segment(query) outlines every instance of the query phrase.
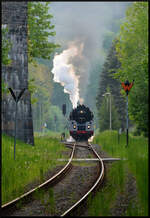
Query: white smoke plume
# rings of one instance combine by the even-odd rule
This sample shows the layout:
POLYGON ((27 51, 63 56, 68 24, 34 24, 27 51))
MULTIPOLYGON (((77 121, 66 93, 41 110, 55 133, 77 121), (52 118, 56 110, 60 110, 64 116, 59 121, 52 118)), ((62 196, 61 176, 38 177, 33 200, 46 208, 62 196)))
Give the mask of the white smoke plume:
POLYGON ((69 44, 69 48, 65 50, 60 54, 56 54, 54 57, 53 62, 53 67, 52 72, 54 75, 54 81, 60 83, 64 88, 64 92, 69 94, 71 102, 72 102, 73 108, 77 107, 77 104, 80 99, 79 94, 79 82, 80 76, 76 74, 75 70, 76 70, 73 64, 73 62, 75 59, 77 57, 82 59, 83 43, 71 42, 69 44))
MULTIPOLYGON (((82 57, 74 56, 70 62, 73 66, 75 74, 80 76, 78 80, 79 96, 79 100, 81 104, 80 98, 85 99, 86 105, 88 101, 87 93, 88 95, 88 85, 93 86, 91 82, 91 78, 95 77, 95 71, 100 75, 101 68, 95 70, 94 70, 96 65, 102 66, 106 57, 105 52, 103 48, 103 43, 106 38, 107 34, 116 31, 121 20, 125 15, 125 9, 130 2, 113 2, 105 1, 92 2, 83 1, 79 2, 61 1, 52 1, 50 11, 53 15, 53 23, 55 26, 56 35, 55 42, 66 48, 69 41, 79 41, 75 45, 83 43, 84 47, 82 53, 82 57)), ((96 79, 95 84, 99 83, 96 79)), ((96 88, 99 85, 95 85, 96 88)))

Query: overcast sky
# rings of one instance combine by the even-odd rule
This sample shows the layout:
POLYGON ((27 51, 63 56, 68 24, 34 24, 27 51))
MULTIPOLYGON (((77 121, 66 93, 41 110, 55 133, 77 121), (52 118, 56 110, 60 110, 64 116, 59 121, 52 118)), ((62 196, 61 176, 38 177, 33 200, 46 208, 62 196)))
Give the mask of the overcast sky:
POLYGON ((74 67, 80 76, 79 87, 80 91, 82 89, 83 96, 79 96, 84 98, 85 91, 89 80, 89 76, 90 68, 95 60, 96 59, 104 61, 104 52, 102 48, 102 44, 103 42, 104 36, 107 32, 111 30, 112 21, 116 19, 118 20, 121 18, 125 17, 125 10, 129 2, 92 2, 94 1, 88 2, 51 2, 50 7, 50 12, 53 16, 52 22, 54 23, 55 27, 56 34, 55 39, 55 43, 60 44, 63 49, 68 49, 70 42, 77 42, 74 44, 78 47, 83 46, 82 54, 81 53, 80 58, 82 56, 81 61, 77 56, 73 58, 71 63, 74 67))
POLYGON ((85 38, 90 37, 91 41, 96 41, 97 43, 101 43, 101 38, 105 31, 110 29, 110 26, 113 18, 117 17, 121 17, 124 15, 125 7, 128 3, 129 2, 87 2, 83 1, 85 2, 51 2, 50 7, 50 11, 54 17, 53 21, 55 25, 56 35, 56 39, 58 42, 64 40, 64 41, 69 40, 73 40, 81 37, 85 38))

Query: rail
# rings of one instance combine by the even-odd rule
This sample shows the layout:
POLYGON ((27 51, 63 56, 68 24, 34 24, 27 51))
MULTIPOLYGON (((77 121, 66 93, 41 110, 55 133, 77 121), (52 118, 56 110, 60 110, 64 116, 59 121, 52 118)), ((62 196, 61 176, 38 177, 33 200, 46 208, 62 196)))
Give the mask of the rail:
POLYGON ((99 163, 101 168, 101 170, 100 174, 95 183, 85 195, 71 207, 62 214, 61 213, 61 217, 68 215, 69 215, 70 211, 71 212, 84 200, 95 188, 103 178, 104 176, 104 166, 102 158, 101 158, 95 150, 90 143, 88 145, 90 146, 92 150, 95 155, 99 159, 99 163))

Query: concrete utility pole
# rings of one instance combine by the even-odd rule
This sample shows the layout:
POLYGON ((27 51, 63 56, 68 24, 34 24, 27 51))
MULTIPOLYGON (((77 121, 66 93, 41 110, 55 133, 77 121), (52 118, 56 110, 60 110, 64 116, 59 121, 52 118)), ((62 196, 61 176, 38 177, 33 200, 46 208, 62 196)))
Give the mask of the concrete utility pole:
POLYGON ((109 92, 104 93, 102 96, 106 96, 109 95, 110 97, 110 131, 112 128, 112 118, 111 105, 111 93, 109 92))

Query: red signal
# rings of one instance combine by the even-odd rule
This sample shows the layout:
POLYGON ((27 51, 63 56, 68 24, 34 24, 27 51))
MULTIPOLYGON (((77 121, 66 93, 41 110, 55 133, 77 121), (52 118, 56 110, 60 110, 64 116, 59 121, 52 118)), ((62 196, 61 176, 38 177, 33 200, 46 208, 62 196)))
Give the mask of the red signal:
POLYGON ((122 82, 121 84, 125 91, 127 95, 128 95, 128 94, 134 83, 134 79, 133 82, 129 83, 128 79, 125 83, 122 82))

